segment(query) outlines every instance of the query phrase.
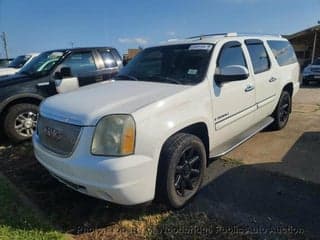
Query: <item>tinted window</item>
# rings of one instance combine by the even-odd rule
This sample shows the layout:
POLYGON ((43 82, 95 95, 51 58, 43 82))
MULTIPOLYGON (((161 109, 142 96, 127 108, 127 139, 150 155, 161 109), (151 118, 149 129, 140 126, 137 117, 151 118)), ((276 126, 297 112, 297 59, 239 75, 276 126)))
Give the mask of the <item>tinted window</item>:
POLYGON ((288 65, 297 62, 297 59, 293 48, 289 42, 287 41, 283 41, 269 40, 271 41, 267 41, 277 61, 280 66, 288 65))
POLYGON ((222 48, 217 64, 218 68, 221 69, 228 66, 233 65, 240 65, 246 67, 246 63, 242 49, 240 43, 234 45, 230 45, 230 47, 228 43, 222 48))
POLYGON ((258 43, 246 44, 248 49, 249 53, 252 63, 255 75, 256 74, 269 70, 267 69, 270 69, 270 60, 267 53, 265 48, 262 42, 260 42, 258 43))
POLYGON ((71 71, 74 76, 76 76, 89 75, 87 74, 96 70, 96 66, 91 52, 81 52, 79 53, 73 53, 63 62, 63 66, 66 66, 71 68, 71 71))
POLYGON ((29 55, 22 55, 17 57, 7 66, 9 67, 16 68, 20 68, 32 57, 29 55))
POLYGON ((105 50, 101 50, 103 51, 99 51, 103 59, 105 67, 108 68, 115 67, 117 66, 114 56, 110 53, 112 52, 105 50))
POLYGON ((130 76, 135 78, 135 80, 142 81, 160 82, 178 84, 184 84, 189 85, 196 84, 202 81, 206 73, 209 62, 211 57, 211 53, 213 48, 213 44, 179 44, 175 45, 156 47, 148 48, 142 51, 131 60, 119 73, 119 75, 116 79, 123 80, 131 78, 122 76, 130 76))

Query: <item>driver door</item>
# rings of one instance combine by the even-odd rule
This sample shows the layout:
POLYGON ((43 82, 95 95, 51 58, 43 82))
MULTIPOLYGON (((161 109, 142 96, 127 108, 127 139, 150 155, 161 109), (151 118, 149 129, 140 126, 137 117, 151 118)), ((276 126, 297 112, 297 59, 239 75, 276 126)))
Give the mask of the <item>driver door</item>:
POLYGON ((56 69, 56 73, 60 71, 64 68, 70 68, 71 71, 70 76, 64 77, 61 79, 55 79, 56 85, 56 89, 58 93, 68 92, 69 91, 74 90, 82 86, 88 85, 96 82, 97 74, 97 68, 92 51, 84 51, 82 52, 75 52, 70 54, 56 69))
MULTIPOLYGON (((215 129, 214 140, 216 145, 222 144, 226 141, 246 130, 252 123, 253 114, 256 110, 255 93, 255 82, 249 70, 249 75, 247 79, 241 80, 234 79, 234 80, 221 83, 214 81, 214 86, 212 104, 214 116, 214 125, 215 129)), ((221 69, 235 65, 242 66, 248 69, 248 58, 247 58, 241 42, 236 41, 232 41, 225 43, 221 48, 217 60, 215 74, 221 74, 221 69)))

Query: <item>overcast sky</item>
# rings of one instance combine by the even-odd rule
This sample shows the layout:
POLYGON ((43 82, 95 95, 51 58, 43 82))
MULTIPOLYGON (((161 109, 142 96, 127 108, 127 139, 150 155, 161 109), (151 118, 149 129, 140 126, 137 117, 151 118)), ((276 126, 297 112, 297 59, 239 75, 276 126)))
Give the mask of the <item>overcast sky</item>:
MULTIPOLYGON (((249 32, 264 33, 287 34, 295 32, 316 24, 320 17, 320 0, 188 0, 103 0, 54 0, 50 1, 44 0, 0 0, 0 31, 7 33, 8 39, 9 53, 11 57, 28 52, 39 52, 52 49, 70 47, 73 41, 75 46, 113 46, 117 48, 123 53, 127 48, 142 47, 150 46, 171 38, 181 38, 199 34, 221 32, 249 32)), ((0 57, 4 56, 3 48, 1 43, 0 48, 0 57)))

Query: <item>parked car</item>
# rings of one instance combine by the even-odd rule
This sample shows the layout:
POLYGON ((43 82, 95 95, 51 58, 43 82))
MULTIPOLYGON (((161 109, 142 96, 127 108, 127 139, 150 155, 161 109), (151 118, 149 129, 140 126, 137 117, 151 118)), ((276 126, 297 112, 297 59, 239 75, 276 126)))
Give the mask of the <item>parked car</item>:
POLYGON ((116 49, 107 47, 97 47, 93 48, 79 48, 55 50, 44 52, 21 69, 17 74, 0 78, 0 115, 1 123, 5 133, 11 140, 16 142, 31 138, 36 126, 38 106, 43 99, 54 94, 70 91, 82 86, 102 81, 108 80, 114 76, 122 66, 121 57, 116 49))
POLYGON ((306 67, 304 69, 302 75, 303 79, 302 82, 304 85, 308 85, 310 81, 315 81, 320 82, 320 58, 317 58, 314 62, 310 64, 306 67))
POLYGON ((180 208, 199 191, 209 158, 217 157, 226 153, 269 125, 274 129, 281 129, 286 126, 292 106, 292 96, 296 94, 299 88, 299 65, 292 47, 288 41, 282 37, 228 34, 213 36, 201 36, 173 42, 143 50, 120 71, 113 81, 89 86, 76 91, 48 98, 41 105, 37 132, 33 137, 35 155, 39 162, 53 174, 59 181, 80 192, 98 198, 124 205, 133 205, 151 201, 156 197, 174 208, 180 208))
POLYGON ((6 59, 8 58, 1 58, 0 61, 0 67, 7 67, 13 59, 12 58, 6 59))
POLYGON ((14 74, 18 72, 22 67, 28 63, 34 58, 40 54, 37 53, 29 53, 31 54, 21 55, 12 60, 7 67, 0 68, 0 77, 2 76, 6 76, 14 74))

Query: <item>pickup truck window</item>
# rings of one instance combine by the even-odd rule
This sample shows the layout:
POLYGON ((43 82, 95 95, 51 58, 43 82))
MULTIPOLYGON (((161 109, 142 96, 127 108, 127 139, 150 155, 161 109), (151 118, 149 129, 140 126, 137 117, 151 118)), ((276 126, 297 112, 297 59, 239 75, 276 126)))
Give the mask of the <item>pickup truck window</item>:
POLYGON ((177 84, 193 85, 202 81, 206 73, 214 46, 211 44, 179 44, 175 45, 172 45, 148 48, 142 51, 121 70, 115 79, 122 80, 129 80, 127 79, 142 81, 149 81, 170 83, 177 84))
POLYGON ((26 65, 19 71, 19 73, 29 75, 44 75, 51 71, 57 62, 59 62, 63 57, 65 53, 65 51, 48 51, 50 52, 45 52, 41 54, 26 65))
POLYGON ((248 49, 252 64, 253 65, 254 73, 257 74, 261 73, 270 69, 270 60, 262 41, 258 41, 260 42, 248 43, 246 44, 248 49))
POLYGON ((240 65, 246 67, 247 67, 247 65, 245 59, 240 43, 239 44, 231 45, 227 43, 223 46, 218 59, 217 66, 219 69, 232 65, 240 65))
POLYGON ((116 67, 117 65, 114 57, 110 51, 106 50, 100 50, 99 52, 101 55, 104 62, 105 67, 108 68, 116 67))
POLYGON ((67 58, 62 64, 64 66, 70 67, 71 71, 74 76, 81 76, 91 72, 96 71, 96 65, 92 54, 91 51, 87 51, 89 52, 81 52, 73 53, 69 56, 67 58))
POLYGON ((298 62, 293 48, 289 42, 288 41, 284 41, 270 40, 271 41, 267 41, 267 42, 271 49, 279 65, 282 66, 283 66, 298 62))

